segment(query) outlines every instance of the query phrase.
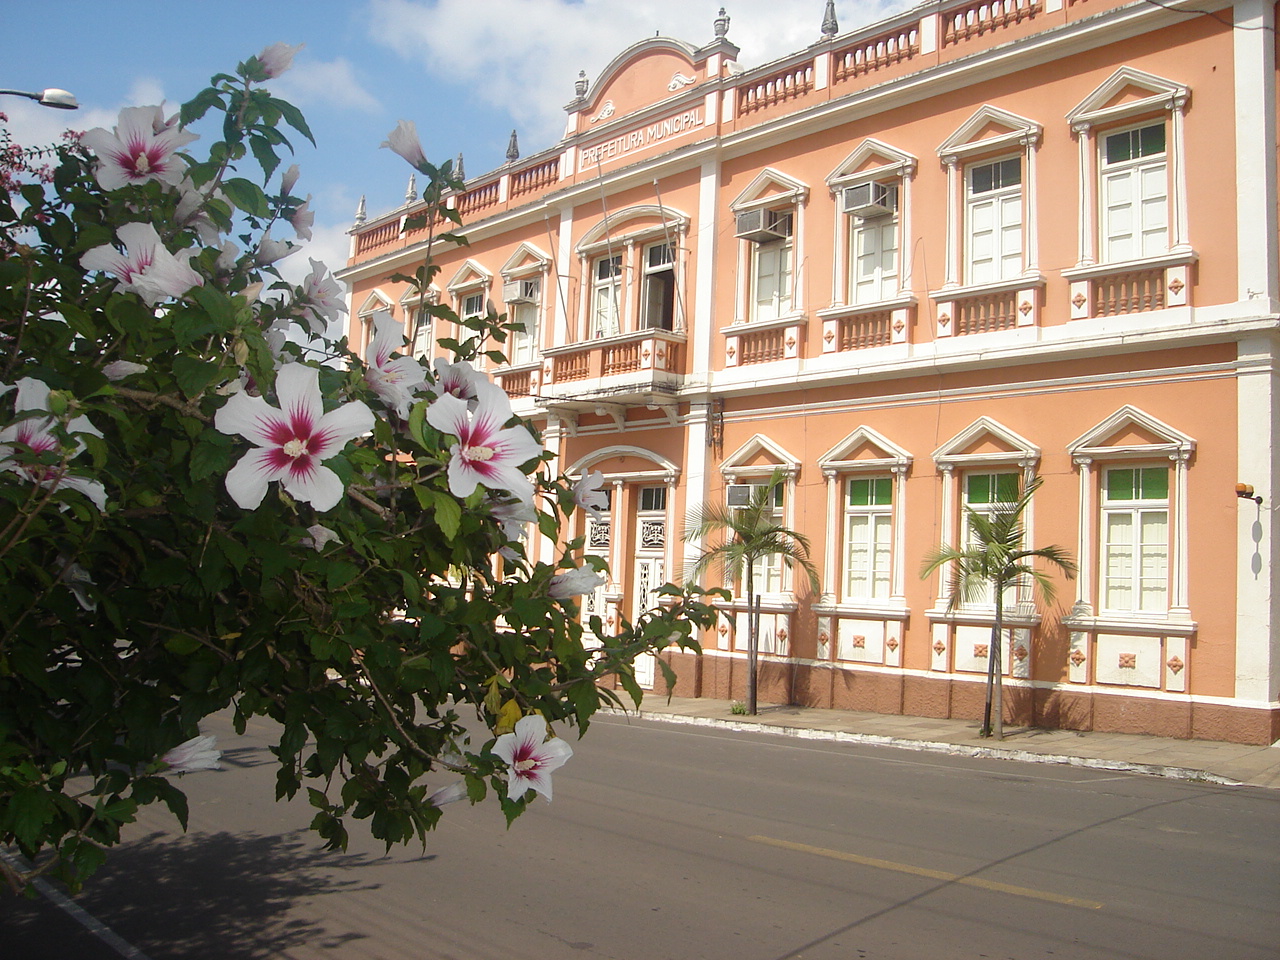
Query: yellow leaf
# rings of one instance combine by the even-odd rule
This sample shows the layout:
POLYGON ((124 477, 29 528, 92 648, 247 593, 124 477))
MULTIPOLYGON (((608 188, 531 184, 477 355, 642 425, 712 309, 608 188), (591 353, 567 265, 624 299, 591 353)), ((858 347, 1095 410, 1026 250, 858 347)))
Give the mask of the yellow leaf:
POLYGON ((515 700, 507 700, 502 706, 498 713, 498 717, 494 730, 495 734, 500 735, 513 732, 516 724, 522 717, 522 712, 515 700))

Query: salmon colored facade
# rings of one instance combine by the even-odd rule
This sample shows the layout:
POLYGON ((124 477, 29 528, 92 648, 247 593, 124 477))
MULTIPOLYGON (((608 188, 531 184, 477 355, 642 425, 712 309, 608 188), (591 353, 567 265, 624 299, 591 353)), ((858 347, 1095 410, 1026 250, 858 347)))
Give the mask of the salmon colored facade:
MULTIPOLYGON (((1081 566, 1048 606, 1024 589, 1008 595, 1004 649, 1006 717, 1016 723, 1265 743, 1280 739, 1280 602, 1275 583, 1280 255, 1277 237, 1275 5, 1261 0, 1200 4, 1193 11, 1124 0, 975 0, 931 3, 847 33, 827 17, 814 44, 776 62, 744 70, 722 13, 705 45, 651 37, 623 51, 598 78, 577 80, 562 142, 471 181, 454 197, 470 246, 435 245, 439 297, 464 314, 492 304, 531 331, 509 344, 509 363, 488 370, 541 429, 563 472, 602 471, 612 492, 609 520, 586 528, 587 549, 610 560, 612 579, 584 604, 605 617, 636 614, 700 555, 682 536, 686 517, 703 502, 733 503, 781 470, 777 517, 810 539, 822 589, 776 564, 756 570, 763 587, 762 701, 966 719, 980 716, 994 602, 951 605, 946 576, 920 577, 923 558, 941 543, 963 543, 965 507, 982 511, 1036 477, 1044 479, 1029 512, 1030 544, 1064 546, 1081 566)), ((391 276, 421 262, 426 234, 402 229, 412 203, 353 228, 351 342, 365 343, 374 309, 410 321, 413 298, 391 276)), ((704 657, 672 654, 680 696, 744 697, 746 634, 740 602, 704 640, 704 657)))

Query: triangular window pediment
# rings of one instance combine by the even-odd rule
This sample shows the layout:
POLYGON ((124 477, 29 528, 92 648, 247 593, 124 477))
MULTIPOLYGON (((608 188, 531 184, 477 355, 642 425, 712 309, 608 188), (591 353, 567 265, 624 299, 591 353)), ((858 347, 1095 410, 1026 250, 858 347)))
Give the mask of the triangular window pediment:
POLYGON ((799 459, 765 436, 756 434, 722 462, 720 471, 727 481, 734 482, 743 477, 767 477, 775 471, 780 471, 791 480, 798 474, 800 466, 799 459))
POLYGON ((1035 121, 988 104, 981 107, 938 148, 938 154, 941 159, 967 157, 1036 142, 1041 138, 1043 126, 1035 121))
POLYGON ((1122 66, 1067 114, 1068 123, 1074 125, 1095 125, 1155 110, 1167 110, 1184 107, 1190 96, 1190 90, 1187 86, 1129 66, 1122 66))
POLYGON ((992 418, 984 416, 978 419, 933 452, 933 460, 940 466, 973 466, 992 463, 1031 465, 1039 460, 1041 451, 1038 446, 992 418))
POLYGON ((809 189, 806 184, 773 168, 764 168, 729 206, 735 211, 785 202, 791 203, 804 202, 807 198, 809 189))
POLYGON ((1074 458, 1104 457, 1185 456, 1194 451, 1196 440, 1130 404, 1126 405, 1069 445, 1068 449, 1074 458))
POLYGON ((867 138, 826 177, 828 184, 835 186, 887 176, 907 177, 914 174, 918 162, 913 155, 873 138, 867 138))
POLYGON ((454 275, 447 285, 449 290, 453 291, 466 288, 488 286, 492 280, 492 274, 472 259, 467 259, 454 275))
POLYGON ((382 310, 393 312, 394 302, 380 290, 375 289, 365 298, 357 312, 357 316, 364 316, 382 310))
POLYGON ((550 256, 535 246, 523 241, 503 265, 500 271, 503 275, 527 273, 545 269, 551 261, 550 256))
POLYGON ((912 461, 912 456, 904 449, 869 427, 861 425, 818 459, 819 466, 826 473, 841 471, 883 468, 906 468, 912 461))

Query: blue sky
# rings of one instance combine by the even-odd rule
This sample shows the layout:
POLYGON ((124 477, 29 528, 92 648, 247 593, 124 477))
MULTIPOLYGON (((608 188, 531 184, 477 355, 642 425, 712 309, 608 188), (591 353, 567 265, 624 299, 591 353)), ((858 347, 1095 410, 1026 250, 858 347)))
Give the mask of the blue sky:
MULTIPOLYGON (((713 38, 712 24, 723 2, 732 20, 728 37, 742 49, 739 61, 748 69, 818 40, 824 0, 304 0, 9 0, 0 19, 8 39, 0 70, 0 88, 33 90, 59 86, 75 93, 83 108, 75 112, 55 111, 12 96, 0 99, 15 140, 25 145, 49 144, 63 128, 113 127, 120 107, 167 102, 174 107, 208 84, 209 78, 277 41, 303 45, 290 71, 269 86, 304 110, 319 148, 295 138, 302 175, 296 192, 312 195, 317 222, 312 245, 280 265, 298 280, 312 256, 336 269, 345 261, 349 229, 360 196, 366 195, 370 217, 402 204, 410 168, 379 143, 401 118, 416 121, 428 156, 438 164, 463 152, 467 174, 474 177, 502 164, 512 128, 517 130, 524 156, 552 146, 563 133, 565 113, 579 69, 593 79, 625 47, 655 33, 702 45, 713 38)), ((902 0, 841 0, 836 7, 843 33, 910 5, 902 0)))

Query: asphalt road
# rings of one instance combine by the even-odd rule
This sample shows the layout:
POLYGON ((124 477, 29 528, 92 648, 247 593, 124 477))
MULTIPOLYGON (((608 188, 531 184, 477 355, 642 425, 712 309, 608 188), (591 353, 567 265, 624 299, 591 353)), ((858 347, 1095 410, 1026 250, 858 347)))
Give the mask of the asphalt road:
POLYGON ((191 830, 183 837, 163 810, 152 807, 75 904, 87 913, 79 921, 45 899, 31 904, 0 898, 0 957, 4 960, 276 960, 452 960, 596 958, 619 960, 703 960, 1049 958, 1244 960, 1280 957, 1280 792, 1189 783, 1083 769, 950 757, 609 718, 599 721, 555 777, 555 802, 539 802, 508 831, 496 804, 451 807, 426 848, 384 850, 355 827, 347 854, 326 854, 305 827, 311 816, 305 803, 275 804, 268 726, 258 721, 241 740, 218 728, 227 770, 188 776, 191 830))

